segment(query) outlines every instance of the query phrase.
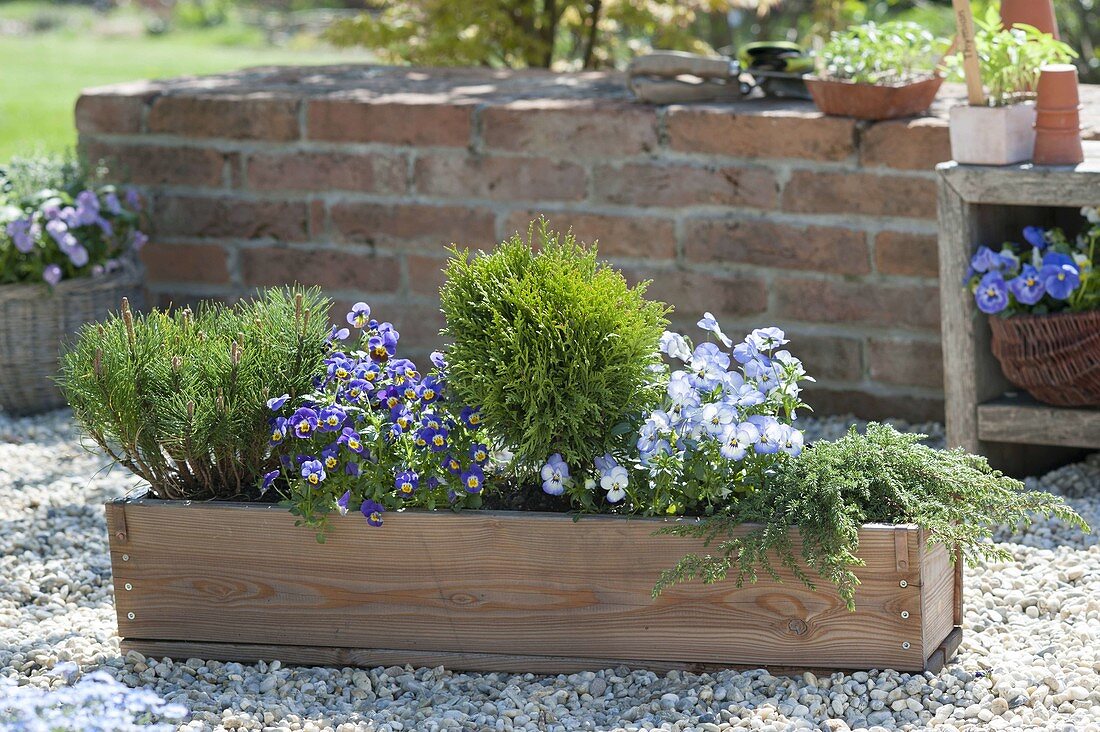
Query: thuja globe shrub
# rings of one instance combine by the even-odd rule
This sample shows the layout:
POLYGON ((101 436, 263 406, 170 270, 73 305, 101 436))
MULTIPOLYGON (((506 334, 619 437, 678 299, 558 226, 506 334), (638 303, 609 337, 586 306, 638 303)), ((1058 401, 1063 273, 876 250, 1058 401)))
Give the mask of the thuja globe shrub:
POLYGON ((132 313, 125 302, 121 312, 102 323, 84 326, 74 346, 62 356, 59 384, 85 434, 109 456, 148 483, 157 498, 245 500, 259 498, 261 477, 279 464, 270 447, 268 399, 285 394, 295 398, 313 390, 312 378, 321 369, 330 335, 326 317, 331 303, 316 289, 270 289, 256 298, 232 306, 206 302, 197 309, 155 310, 146 315, 132 313))
POLYGON ((480 406, 486 430, 499 444, 513 452, 517 472, 529 475, 556 454, 571 466, 591 465, 597 457, 607 453, 627 428, 623 421, 652 409, 662 392, 650 369, 660 362, 659 344, 669 307, 645 298, 647 282, 631 288, 619 272, 597 260, 597 251, 579 244, 571 233, 552 233, 545 218, 531 223, 526 242, 518 233, 489 253, 452 250, 440 299, 446 322, 444 333, 452 341, 447 350, 448 377, 460 402, 480 406))

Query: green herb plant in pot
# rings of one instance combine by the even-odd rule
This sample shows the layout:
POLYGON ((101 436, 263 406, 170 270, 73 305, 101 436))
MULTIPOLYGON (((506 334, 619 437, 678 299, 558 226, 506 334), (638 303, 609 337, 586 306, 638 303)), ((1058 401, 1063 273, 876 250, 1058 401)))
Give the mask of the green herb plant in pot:
POLYGON ((835 33, 816 55, 815 74, 806 78, 807 87, 818 109, 829 115, 848 116, 872 121, 917 115, 930 106, 943 81, 937 65, 949 44, 913 22, 890 22, 881 24, 868 23, 835 33))
MULTIPOLYGON (((977 55, 983 94, 982 102, 952 107, 950 111, 950 136, 952 156, 958 163, 984 165, 1006 165, 1030 160, 1034 148, 1036 111, 1033 103, 1041 66, 1048 64, 1065 63, 1077 55, 1068 45, 1031 26, 1020 24, 1007 29, 1002 26, 1001 19, 994 8, 990 8, 983 19, 975 19, 974 47, 977 55)), ((948 59, 953 68, 959 66, 958 59, 948 59)))

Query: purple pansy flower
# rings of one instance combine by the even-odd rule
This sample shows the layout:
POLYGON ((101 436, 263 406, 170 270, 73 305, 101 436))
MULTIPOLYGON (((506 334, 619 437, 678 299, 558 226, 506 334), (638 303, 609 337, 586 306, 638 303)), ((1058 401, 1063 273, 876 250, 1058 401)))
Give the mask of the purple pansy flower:
POLYGON ((345 427, 342 432, 337 442, 345 445, 353 452, 358 453, 363 453, 363 447, 360 435, 352 427, 345 427))
POLYGON ((446 369, 445 355, 440 351, 433 351, 430 355, 430 360, 440 373, 446 369))
POLYGON ((303 439, 311 437, 313 433, 318 427, 318 415, 313 409, 306 407, 302 407, 295 411, 288 423, 296 436, 303 439))
POLYGON ((380 504, 372 500, 367 499, 361 506, 360 510, 366 519, 368 524, 375 527, 379 527, 383 524, 383 520, 382 516, 386 509, 380 504))
POLYGON ((288 425, 288 421, 281 416, 271 420, 271 426, 270 445, 274 446, 282 442, 286 437, 288 425))
POLYGON ((89 258, 89 254, 85 247, 77 243, 65 252, 74 266, 79 268, 87 265, 89 258))
POLYGON ((1008 291, 1005 281, 999 272, 993 271, 984 275, 980 281, 974 293, 976 304, 981 311, 988 314, 994 314, 1003 311, 1008 305, 1008 291))
POLYGON ((289 394, 283 394, 283 395, 269 399, 266 403, 268 408, 272 411, 279 411, 289 399, 289 394))
POLYGON ((55 286, 59 283, 63 276, 61 268, 55 264, 50 264, 45 267, 43 273, 43 278, 50 286, 55 286))
POLYGON ((1040 227, 1036 226, 1028 226, 1023 228, 1023 237, 1030 245, 1037 249, 1042 250, 1048 246, 1048 243, 1045 235, 1045 231, 1040 227))
POLYGON ((1045 295, 1046 289, 1040 278, 1040 273, 1035 267, 1029 264, 1025 264, 1020 274, 1008 282, 1007 286, 1012 295, 1014 295, 1017 301, 1025 305, 1034 305, 1045 295))
POLYGON ((560 454, 555 452, 548 460, 540 472, 543 491, 551 495, 560 495, 564 492, 564 488, 570 477, 568 466, 560 454))
POLYGON ((322 431, 332 432, 339 431, 342 427, 347 418, 346 412, 338 406, 333 405, 325 407, 321 410, 319 417, 319 426, 322 431))
POLYGON ((266 493, 280 474, 280 470, 274 470, 266 473, 263 477, 260 493, 262 495, 266 493))
POLYGON ((419 486, 419 476, 415 471, 409 470, 405 470, 398 473, 395 477, 395 487, 399 496, 403 498, 409 498, 414 495, 419 486))
POLYGON ((358 477, 360 474, 360 468, 357 462, 350 461, 345 464, 344 472, 348 475, 354 477, 358 477))
POLYGON ((122 213, 122 206, 116 193, 114 192, 107 192, 104 197, 104 206, 111 215, 118 215, 122 213))
POLYGON ((34 239, 37 235, 38 231, 38 227, 31 217, 17 219, 12 221, 7 224, 6 230, 8 234, 12 238, 15 248, 20 252, 25 254, 30 252, 34 246, 34 239))
POLYGON ((471 467, 461 474, 460 478, 467 493, 474 494, 480 493, 482 489, 485 477, 481 468, 477 464, 469 466, 471 467))
POLYGON ((349 490, 337 499, 336 504, 338 511, 342 516, 346 516, 348 512, 351 495, 349 490))
POLYGON ((1043 265, 1039 273, 1042 282, 1048 294, 1055 299, 1066 300, 1080 283, 1080 273, 1075 261, 1068 255, 1055 252, 1048 252, 1043 258, 1043 265))
POLYGON ((140 195, 136 189, 130 188, 125 191, 124 197, 127 207, 136 212, 141 211, 142 203, 140 195))
POLYGON ((302 462, 301 471, 301 475, 306 481, 315 486, 324 481, 327 476, 323 465, 320 460, 313 459, 302 462))
POLYGON ((149 239, 147 235, 139 230, 135 230, 132 234, 131 241, 131 247, 133 251, 139 251, 148 243, 149 239))
POLYGON ((362 329, 366 326, 370 319, 370 307, 364 302, 357 302, 352 307, 351 311, 347 314, 346 319, 349 324, 358 329, 362 329))

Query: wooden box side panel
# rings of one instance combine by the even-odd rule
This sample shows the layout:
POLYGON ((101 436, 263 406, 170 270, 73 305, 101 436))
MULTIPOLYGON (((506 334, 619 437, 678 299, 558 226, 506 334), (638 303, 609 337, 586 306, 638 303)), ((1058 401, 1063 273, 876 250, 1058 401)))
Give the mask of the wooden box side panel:
POLYGON ((921 561, 922 585, 922 630, 924 653, 926 657, 932 654, 943 642, 956 626, 955 615, 957 598, 955 582, 956 568, 951 559, 950 553, 942 544, 937 544, 924 550, 921 561))
POLYGON ((681 662, 917 670, 924 666, 919 531, 884 526, 861 531, 862 582, 852 614, 826 582, 814 593, 785 572, 782 584, 766 578, 738 589, 733 582, 679 585, 655 600, 650 594, 657 575, 689 551, 706 549, 691 539, 653 535, 660 522, 603 516, 574 521, 567 516, 480 513, 448 514, 405 513, 389 515, 383 528, 368 528, 359 517, 338 518, 326 544, 318 544, 310 531, 293 526, 293 517, 277 507, 151 502, 125 505, 126 539, 111 538, 120 634, 128 639, 248 644, 294 643, 329 648, 383 648, 414 653, 443 652, 681 662))

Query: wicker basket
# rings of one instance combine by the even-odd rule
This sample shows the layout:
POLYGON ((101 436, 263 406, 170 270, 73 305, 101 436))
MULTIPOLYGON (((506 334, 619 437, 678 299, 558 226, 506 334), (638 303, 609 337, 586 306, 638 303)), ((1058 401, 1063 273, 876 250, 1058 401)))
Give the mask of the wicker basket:
POLYGON ((1017 316, 1006 318, 989 318, 992 332, 992 351, 1000 363, 1005 376, 1011 383, 1024 389, 1039 401, 1055 405, 1076 407, 1100 406, 1100 311, 1017 316))
POLYGON ((102 277, 65 280, 52 289, 43 284, 21 284, 0 286, 0 408, 14 415, 32 414, 64 406, 65 400, 54 383, 61 345, 74 335, 83 324, 104 319, 111 312, 119 309, 123 297, 127 297, 135 309, 143 306, 142 271, 138 265, 127 263, 120 269, 102 277))

